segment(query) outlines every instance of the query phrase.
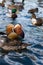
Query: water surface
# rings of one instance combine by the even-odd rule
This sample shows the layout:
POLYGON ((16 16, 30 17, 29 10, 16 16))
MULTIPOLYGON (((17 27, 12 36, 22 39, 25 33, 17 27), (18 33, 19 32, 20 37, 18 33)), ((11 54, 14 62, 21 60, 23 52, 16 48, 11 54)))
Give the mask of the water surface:
MULTIPOLYGON (((6 53, 3 57, 3 52, 2 54, 0 50, 0 65, 43 65, 43 25, 39 27, 35 26, 32 25, 31 20, 31 14, 29 13, 28 15, 27 11, 31 8, 35 8, 38 7, 39 11, 40 12, 36 13, 36 16, 39 17, 43 17, 43 8, 38 5, 40 5, 38 1, 36 0, 34 1, 32 0, 32 3, 31 1, 27 2, 29 1, 25 1, 24 10, 23 10, 18 14, 18 18, 14 20, 12 20, 12 19, 7 17, 6 14, 6 8, 4 7, 5 8, 0 7, 0 31, 5 31, 5 27, 10 23, 14 24, 19 23, 23 26, 23 28, 25 35, 25 39, 24 37, 23 42, 29 43, 33 44, 31 46, 27 47, 27 50, 25 50, 20 53, 14 52, 16 51, 12 52, 12 51, 7 54, 6 53)), ((43 7, 43 4, 41 4, 42 5, 43 7)), ((40 0, 40 2, 41 2, 41 1, 40 0)))

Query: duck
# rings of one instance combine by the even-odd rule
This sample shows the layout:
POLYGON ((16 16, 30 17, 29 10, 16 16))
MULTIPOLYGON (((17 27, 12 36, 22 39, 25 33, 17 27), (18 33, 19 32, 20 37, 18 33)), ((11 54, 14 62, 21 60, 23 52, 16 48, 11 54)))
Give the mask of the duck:
POLYGON ((0 6, 4 7, 4 4, 5 0, 0 0, 0 6))
POLYGON ((14 7, 14 9, 8 9, 8 13, 7 11, 6 16, 12 18, 13 19, 17 18, 16 10, 17 11, 14 7))
POLYGON ((15 32, 11 32, 11 33, 7 35, 7 38, 10 40, 14 40, 19 38, 19 37, 15 32))
POLYGON ((29 13, 33 13, 32 14, 36 12, 37 13, 38 12, 38 8, 33 8, 35 9, 31 9, 27 12, 29 13))
POLYGON ((6 28, 6 32, 8 39, 12 40, 17 39, 23 39, 24 37, 24 31, 22 30, 22 26, 20 24, 12 25, 14 24, 9 24, 6 28))
POLYGON ((13 2, 10 6, 10 3, 7 8, 11 9, 14 8, 15 8, 20 11, 20 10, 24 9, 23 4, 19 2, 17 3, 16 1, 15 5, 13 2))
POLYGON ((11 40, 8 42, 6 42, 6 38, 2 37, 0 37, 0 47, 2 50, 1 49, 1 53, 2 51, 6 53, 7 52, 11 51, 22 52, 22 50, 26 49, 28 47, 26 46, 31 46, 30 42, 28 45, 28 43, 24 43, 18 40, 11 41, 11 40))
POLYGON ((18 10, 20 10, 24 9, 24 0, 19 1, 17 0, 6 0, 5 5, 5 7, 10 9, 15 8, 18 10))
POLYGON ((19 0, 14 0, 15 5, 17 9, 21 11, 22 10, 24 9, 24 0, 18 1, 19 0))
POLYGON ((42 25, 43 21, 41 18, 36 18, 36 15, 34 14, 32 14, 32 16, 31 20, 33 25, 40 26, 42 25))

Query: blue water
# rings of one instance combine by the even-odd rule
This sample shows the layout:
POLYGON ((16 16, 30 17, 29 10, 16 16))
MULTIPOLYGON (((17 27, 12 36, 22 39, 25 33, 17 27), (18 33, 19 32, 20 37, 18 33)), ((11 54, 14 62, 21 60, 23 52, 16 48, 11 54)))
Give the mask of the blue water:
POLYGON ((12 20, 12 19, 7 17, 6 14, 6 8, 4 7, 5 8, 0 7, 0 31, 4 31, 7 29, 5 29, 8 24, 10 23, 14 24, 19 23, 22 25, 25 35, 25 39, 24 37, 23 42, 29 43, 33 45, 27 47, 27 50, 24 50, 20 53, 13 51, 12 51, 7 54, 3 55, 4 54, 0 52, 0 65, 43 65, 43 25, 39 27, 37 26, 33 26, 31 22, 31 14, 29 13, 28 15, 27 11, 31 8, 33 8, 38 7, 39 11, 38 13, 35 13, 37 17, 43 17, 43 8, 41 7, 39 7, 39 3, 37 1, 35 2, 25 2, 24 10, 22 10, 21 13, 20 11, 18 15, 17 13, 18 16, 19 17, 14 20, 12 20), (41 12, 41 13, 40 14, 40 12, 41 12))

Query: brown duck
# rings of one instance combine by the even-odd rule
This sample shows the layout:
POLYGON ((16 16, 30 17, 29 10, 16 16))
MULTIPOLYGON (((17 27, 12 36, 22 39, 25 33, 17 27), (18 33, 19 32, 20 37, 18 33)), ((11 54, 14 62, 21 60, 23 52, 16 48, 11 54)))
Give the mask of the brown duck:
POLYGON ((31 20, 33 25, 40 26, 41 26, 43 22, 42 18, 36 18, 36 15, 34 14, 32 14, 32 19, 31 20))
POLYGON ((7 39, 8 38, 0 37, 0 48, 7 52, 10 51, 18 51, 19 53, 19 51, 24 49, 28 46, 31 46, 31 44, 20 42, 22 41, 16 40, 12 41, 7 39), (6 40, 7 40, 7 41, 6 42, 6 40))
POLYGON ((32 9, 28 11, 28 13, 32 13, 32 14, 36 12, 38 12, 38 8, 34 8, 36 9, 32 9))

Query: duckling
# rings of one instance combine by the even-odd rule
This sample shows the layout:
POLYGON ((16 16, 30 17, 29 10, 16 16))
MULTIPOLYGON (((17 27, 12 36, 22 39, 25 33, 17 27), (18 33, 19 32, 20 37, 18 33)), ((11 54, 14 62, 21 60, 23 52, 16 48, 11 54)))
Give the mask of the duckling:
POLYGON ((5 0, 0 0, 0 6, 4 7, 4 4, 5 0))
POLYGON ((16 24, 14 27, 14 29, 15 33, 22 37, 23 39, 24 37, 24 32, 23 32, 21 24, 16 24))
POLYGON ((36 12, 38 12, 38 8, 34 8, 36 9, 32 9, 28 11, 28 13, 32 13, 32 14, 36 12))
POLYGON ((36 15, 34 14, 32 14, 32 18, 31 21, 32 19, 32 24, 37 26, 41 26, 43 21, 41 18, 36 18, 36 15))

